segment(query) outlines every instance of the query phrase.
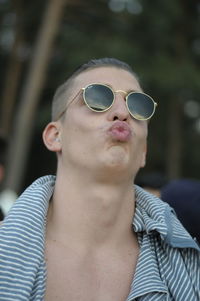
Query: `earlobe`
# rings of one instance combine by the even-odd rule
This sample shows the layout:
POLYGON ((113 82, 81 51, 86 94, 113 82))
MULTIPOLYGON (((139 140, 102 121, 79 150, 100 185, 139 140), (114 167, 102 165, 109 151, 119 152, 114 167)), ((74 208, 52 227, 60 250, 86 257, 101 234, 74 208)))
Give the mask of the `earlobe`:
POLYGON ((59 138, 60 132, 58 122, 50 122, 46 127, 43 132, 42 138, 43 136, 43 141, 48 150, 55 152, 57 152, 61 151, 61 143, 60 136, 59 138))

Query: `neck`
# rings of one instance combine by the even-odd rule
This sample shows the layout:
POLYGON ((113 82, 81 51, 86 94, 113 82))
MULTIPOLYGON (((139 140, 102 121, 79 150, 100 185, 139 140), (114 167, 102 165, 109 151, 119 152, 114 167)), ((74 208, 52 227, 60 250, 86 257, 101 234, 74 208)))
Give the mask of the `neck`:
POLYGON ((64 175, 58 174, 53 197, 48 214, 48 221, 47 234, 50 239, 56 239, 65 243, 76 244, 88 246, 99 246, 107 243, 115 245, 117 247, 127 240, 129 240, 132 235, 131 225, 134 212, 134 199, 133 180, 126 181, 122 177, 121 181, 103 181, 93 175, 93 177, 85 174, 81 176, 73 172, 64 175))

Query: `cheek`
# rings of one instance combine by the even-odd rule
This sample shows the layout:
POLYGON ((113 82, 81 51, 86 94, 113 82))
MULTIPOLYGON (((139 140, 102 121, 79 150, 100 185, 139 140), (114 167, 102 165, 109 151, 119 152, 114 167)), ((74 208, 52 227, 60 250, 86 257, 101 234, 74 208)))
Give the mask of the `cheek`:
POLYGON ((147 145, 147 139, 148 133, 147 126, 142 125, 142 126, 135 127, 133 131, 133 142, 132 149, 134 157, 140 158, 139 157, 145 158, 146 157, 147 145))
POLYGON ((140 123, 136 124, 133 128, 133 132, 134 140, 138 142, 138 144, 142 144, 145 145, 147 140, 148 134, 148 129, 146 123, 143 123, 145 124, 138 122, 140 123))
POLYGON ((88 122, 88 119, 84 120, 77 115, 75 116, 70 116, 65 122, 63 134, 65 141, 66 148, 67 147, 74 147, 74 150, 79 151, 85 149, 84 145, 91 144, 91 141, 93 136, 94 128, 91 123, 88 122))

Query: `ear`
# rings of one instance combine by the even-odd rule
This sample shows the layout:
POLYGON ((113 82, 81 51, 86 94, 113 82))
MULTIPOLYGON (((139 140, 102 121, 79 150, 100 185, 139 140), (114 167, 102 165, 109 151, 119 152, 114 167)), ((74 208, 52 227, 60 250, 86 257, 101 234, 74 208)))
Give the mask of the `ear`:
POLYGON ((146 163, 146 159, 147 149, 147 143, 145 143, 144 148, 142 154, 141 164, 141 168, 145 167, 146 163))
POLYGON ((61 147, 60 132, 60 124, 57 122, 50 122, 46 127, 43 132, 42 138, 43 136, 43 141, 48 150, 55 152, 57 152, 61 151, 61 147))

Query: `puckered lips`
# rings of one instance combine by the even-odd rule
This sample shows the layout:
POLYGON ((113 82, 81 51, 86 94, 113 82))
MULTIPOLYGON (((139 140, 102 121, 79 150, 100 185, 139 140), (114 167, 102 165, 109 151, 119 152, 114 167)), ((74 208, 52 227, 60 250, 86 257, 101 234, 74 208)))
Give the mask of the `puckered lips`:
POLYGON ((115 121, 110 128, 109 127, 108 133, 114 140, 118 141, 125 142, 129 141, 132 135, 132 134, 131 130, 129 126, 126 122, 122 121, 115 121))

